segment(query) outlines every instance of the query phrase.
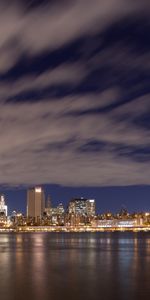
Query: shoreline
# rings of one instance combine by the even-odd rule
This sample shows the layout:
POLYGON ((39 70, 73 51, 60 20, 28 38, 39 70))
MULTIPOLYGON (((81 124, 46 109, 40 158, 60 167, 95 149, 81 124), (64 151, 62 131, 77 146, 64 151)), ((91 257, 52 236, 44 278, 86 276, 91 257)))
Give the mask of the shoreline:
POLYGON ((17 228, 0 228, 0 234, 3 233, 40 233, 44 232, 69 233, 85 233, 112 232, 150 232, 150 226, 132 227, 91 227, 75 227, 47 226, 32 226, 22 227, 18 226, 17 228))

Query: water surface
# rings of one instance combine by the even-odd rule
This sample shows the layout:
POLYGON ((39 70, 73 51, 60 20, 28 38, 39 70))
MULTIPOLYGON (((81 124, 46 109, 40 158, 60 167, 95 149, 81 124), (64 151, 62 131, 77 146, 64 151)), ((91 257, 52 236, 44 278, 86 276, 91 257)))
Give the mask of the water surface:
POLYGON ((120 300, 125 299, 132 299, 141 300, 150 298, 150 233, 26 233, 12 234, 0 234, 0 298, 3 300, 19 300, 30 299, 34 300, 61 299, 71 300, 82 299, 92 300, 97 299, 105 300, 110 299, 120 300))

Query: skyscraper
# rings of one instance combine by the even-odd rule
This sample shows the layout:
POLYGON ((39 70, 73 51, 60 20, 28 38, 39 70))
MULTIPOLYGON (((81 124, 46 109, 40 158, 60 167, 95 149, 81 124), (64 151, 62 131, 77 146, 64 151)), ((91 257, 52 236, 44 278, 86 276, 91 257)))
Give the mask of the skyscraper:
POLYGON ((41 219, 45 208, 45 197, 44 190, 40 187, 34 187, 36 188, 32 188, 27 191, 27 217, 33 217, 37 223, 38 219, 41 219))
POLYGON ((71 215, 72 213, 78 215, 83 215, 87 213, 86 206, 86 200, 88 199, 80 198, 76 198, 72 199, 69 203, 69 205, 68 210, 71 215))
POLYGON ((93 199, 77 198, 72 199, 69 203, 68 210, 68 211, 70 214, 72 213, 76 215, 81 215, 94 216, 95 214, 95 200, 93 199))
POLYGON ((5 205, 5 196, 4 195, 0 195, 0 215, 3 216, 7 217, 7 205, 5 205))
POLYGON ((93 199, 87 199, 86 202, 87 215, 90 217, 91 215, 91 217, 94 216, 95 216, 96 207, 95 206, 95 200, 93 199))

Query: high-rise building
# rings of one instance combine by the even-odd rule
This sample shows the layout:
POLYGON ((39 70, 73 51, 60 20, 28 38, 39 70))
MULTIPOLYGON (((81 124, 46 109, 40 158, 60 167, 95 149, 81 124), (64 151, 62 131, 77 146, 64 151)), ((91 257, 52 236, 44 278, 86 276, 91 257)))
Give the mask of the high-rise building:
POLYGON ((86 200, 88 199, 80 198, 76 198, 72 199, 69 203, 68 210, 69 214, 82 215, 86 214, 87 213, 86 204, 86 200))
POLYGON ((95 199, 88 199, 87 198, 86 203, 87 214, 89 217, 92 216, 90 217, 95 216, 96 208, 95 203, 95 199))
POLYGON ((69 203, 68 210, 69 214, 81 215, 94 216, 95 214, 95 200, 93 199, 77 198, 72 199, 69 203))
POLYGON ((35 218, 33 219, 37 222, 38 218, 40 220, 42 217, 44 212, 45 206, 45 197, 44 190, 40 187, 34 187, 36 188, 32 188, 27 191, 27 217, 35 218))
POLYGON ((47 216, 51 216, 52 214, 52 203, 50 195, 48 195, 46 203, 45 212, 47 216))
POLYGON ((7 205, 5 205, 5 196, 4 195, 0 195, 0 216, 8 217, 7 216, 7 205))

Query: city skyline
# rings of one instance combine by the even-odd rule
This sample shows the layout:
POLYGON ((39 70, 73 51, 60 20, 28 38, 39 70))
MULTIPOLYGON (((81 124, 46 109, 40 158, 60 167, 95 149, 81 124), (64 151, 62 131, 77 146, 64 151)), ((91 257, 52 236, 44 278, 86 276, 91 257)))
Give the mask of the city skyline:
POLYGON ((97 208, 96 199, 81 197, 72 197, 68 202, 67 207, 64 207, 63 202, 59 202, 59 204, 55 206, 53 205, 51 195, 46 195, 44 187, 39 186, 35 186, 26 190, 26 212, 25 214, 21 211, 14 210, 10 213, 8 213, 8 208, 5 195, 3 194, 0 195, 0 232, 12 232, 10 233, 19 232, 90 232, 113 231, 131 231, 133 232, 150 231, 150 210, 138 212, 137 211, 129 212, 125 206, 116 212, 114 214, 110 209, 104 213, 99 213, 96 208, 97 208))
MULTIPOLYGON (((125 187, 118 189, 118 187, 102 188, 96 188, 87 190, 87 188, 81 188, 77 189, 65 187, 60 187, 48 185, 43 185, 43 189, 45 190, 46 198, 49 194, 51 196, 52 204, 55 208, 61 201, 63 203, 65 208, 66 208, 70 199, 76 197, 82 197, 90 199, 95 198, 96 202, 97 213, 103 213, 109 211, 114 213, 119 211, 124 206, 128 211, 133 212, 140 212, 145 211, 145 212, 150 210, 149 201, 150 189, 149 187, 141 186, 139 188, 135 187, 130 187, 131 191, 129 193, 129 189, 125 187)), ((1 194, 5 194, 10 211, 16 210, 21 211, 26 215, 27 186, 23 189, 16 189, 12 192, 13 190, 1 189, 1 194)))

